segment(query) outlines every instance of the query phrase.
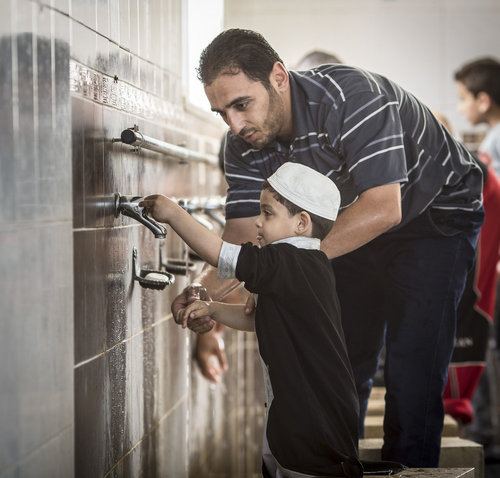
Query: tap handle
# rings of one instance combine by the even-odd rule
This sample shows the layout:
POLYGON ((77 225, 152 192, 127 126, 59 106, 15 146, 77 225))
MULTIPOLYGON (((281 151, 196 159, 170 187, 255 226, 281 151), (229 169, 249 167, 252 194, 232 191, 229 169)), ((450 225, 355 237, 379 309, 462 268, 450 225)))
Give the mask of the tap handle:
POLYGON ((144 208, 138 205, 142 201, 143 197, 139 196, 121 196, 118 192, 115 196, 115 214, 116 218, 120 214, 130 217, 141 223, 153 232, 156 238, 160 238, 162 239, 166 237, 167 231, 166 227, 155 220, 145 213, 144 208))

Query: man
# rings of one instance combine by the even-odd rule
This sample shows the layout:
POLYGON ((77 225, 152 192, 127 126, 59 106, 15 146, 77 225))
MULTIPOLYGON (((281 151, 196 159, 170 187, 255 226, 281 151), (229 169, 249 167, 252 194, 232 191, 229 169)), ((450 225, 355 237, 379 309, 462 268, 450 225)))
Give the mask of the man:
MULTIPOLYGON (((321 248, 331 260, 336 278, 348 351, 355 377, 361 412, 360 433, 381 346, 386 345, 385 381, 387 390, 382 457, 413 467, 434 467, 438 465, 443 419, 442 395, 453 345, 456 310, 467 272, 473 261, 477 235, 483 216, 481 201, 481 171, 466 149, 454 140, 423 104, 387 78, 347 65, 324 65, 303 73, 287 71, 278 55, 260 34, 246 30, 230 29, 217 36, 201 55, 199 75, 213 110, 225 120, 231 130, 226 135, 225 174, 229 186, 226 204, 226 225, 223 235, 225 241, 238 244, 254 238, 253 224, 259 212, 258 200, 262 182, 282 164, 289 161, 305 164, 328 176, 339 188, 342 200, 341 211, 333 228, 322 242, 321 248)), ((216 282, 214 270, 206 269, 198 279, 214 300, 222 297, 235 284, 216 282)), ((199 337, 198 361, 220 353, 214 332, 199 337)), ((172 304, 173 315, 190 300, 187 289, 172 304)), ((191 325, 195 331, 204 331, 212 325, 206 321, 191 325)))

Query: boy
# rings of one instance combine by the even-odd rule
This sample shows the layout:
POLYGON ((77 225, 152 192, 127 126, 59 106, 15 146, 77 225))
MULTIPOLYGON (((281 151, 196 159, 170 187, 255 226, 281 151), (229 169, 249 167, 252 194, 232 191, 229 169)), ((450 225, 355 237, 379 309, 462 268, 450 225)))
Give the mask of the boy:
POLYGON ((364 473, 357 457, 359 403, 341 326, 338 298, 331 292, 335 290, 335 281, 330 264, 325 254, 319 250, 321 239, 329 232, 337 215, 340 199, 338 189, 330 179, 308 167, 295 163, 285 163, 264 183, 260 198, 260 215, 256 221, 258 246, 247 243, 240 246, 227 243, 192 219, 189 214, 164 196, 148 196, 141 204, 156 220, 170 224, 195 252, 210 264, 217 266, 220 278, 235 277, 244 282, 247 289, 258 296, 255 316, 246 316, 243 305, 196 301, 180 311, 176 319, 178 323, 185 323, 187 319, 209 315, 215 320, 239 330, 256 330, 266 386, 267 422, 263 446, 263 473, 265 477, 274 476, 307 477, 320 475, 358 477, 364 473))
MULTIPOLYGON (((498 379, 494 372, 498 369, 498 354, 495 353, 493 342, 488 339, 496 322, 498 339, 498 321, 494 321, 500 251, 500 231, 498 219, 500 206, 500 62, 490 58, 482 58, 463 65, 454 75, 460 99, 458 109, 473 126, 484 122, 490 127, 478 150, 478 158, 485 164, 482 168, 484 181, 483 198, 485 213, 485 220, 481 230, 478 247, 478 257, 477 278, 464 293, 464 297, 477 298, 472 292, 479 291, 478 299, 468 304, 475 306, 470 315, 480 313, 479 319, 474 322, 469 319, 469 327, 474 329, 475 347, 463 351, 459 357, 465 364, 460 375, 451 368, 449 373, 459 376, 459 388, 467 391, 464 398, 472 397, 468 420, 473 420, 468 429, 468 437, 484 446, 485 458, 498 459, 499 453, 494 444, 500 435, 497 417, 498 398, 495 392, 495 384, 498 379), (477 388, 470 386, 468 382, 477 383, 477 388)), ((462 335, 471 335, 469 330, 463 328, 462 335)), ((458 372, 461 363, 453 365, 458 372)), ((454 406, 456 401, 450 400, 450 405, 454 406)))
POLYGON ((487 165, 491 164, 497 176, 500 176, 500 62, 490 58, 482 58, 463 65, 455 74, 455 78, 460 99, 458 109, 472 125, 485 123, 490 127, 479 148, 479 156, 487 165))

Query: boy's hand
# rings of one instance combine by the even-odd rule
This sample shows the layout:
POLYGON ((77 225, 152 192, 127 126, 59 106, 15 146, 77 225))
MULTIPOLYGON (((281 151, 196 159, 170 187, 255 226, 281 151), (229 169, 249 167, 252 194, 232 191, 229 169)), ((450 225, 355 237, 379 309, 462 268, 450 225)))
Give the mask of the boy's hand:
POLYGON ((183 316, 180 311, 185 310, 189 304, 198 299, 211 300, 206 292, 206 289, 200 289, 197 284, 194 284, 188 287, 175 298, 171 306, 172 315, 176 323, 180 324, 184 329, 187 325, 190 329, 199 334, 203 334, 209 331, 214 327, 215 323, 210 317, 201 318, 190 321, 184 322, 182 318, 183 316), (179 323, 178 320, 182 320, 179 323))
POLYGON ((146 214, 150 215, 155 220, 162 223, 168 223, 169 213, 176 204, 165 196, 161 195, 150 195, 146 197, 139 203, 139 207, 144 207, 146 214))
MULTIPOLYGON (((178 324, 182 324, 182 328, 186 328, 189 320, 199 319, 207 316, 211 316, 212 312, 210 306, 210 302, 200 300, 196 300, 183 309, 178 312, 176 321, 178 324)), ((192 329, 193 330, 196 332, 196 330, 192 329)))

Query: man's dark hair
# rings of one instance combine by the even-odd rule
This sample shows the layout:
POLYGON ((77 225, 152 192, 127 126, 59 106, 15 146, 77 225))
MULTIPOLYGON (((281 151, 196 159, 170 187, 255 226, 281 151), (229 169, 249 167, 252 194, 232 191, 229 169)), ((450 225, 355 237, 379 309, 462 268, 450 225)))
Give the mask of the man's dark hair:
POLYGON ((455 74, 455 80, 460 82, 476 97, 481 92, 488 94, 495 103, 500 106, 500 63, 492 58, 482 58, 463 65, 455 74))
MULTIPOLYGON (((321 240, 323 240, 330 231, 333 225, 334 221, 329 219, 324 218, 308 211, 306 211, 311 218, 312 224, 312 236, 321 240)), ((298 206, 282 196, 271 186, 267 180, 265 180, 261 189, 270 191, 274 198, 281 204, 285 206, 291 216, 295 215, 306 210, 303 208, 298 206)))
POLYGON ((275 62, 283 62, 279 56, 262 35, 254 31, 242 29, 229 29, 219 34, 201 53, 197 74, 204 86, 208 86, 221 74, 237 74, 241 71, 247 75, 251 80, 262 82, 266 88, 270 87, 269 76, 275 62))

